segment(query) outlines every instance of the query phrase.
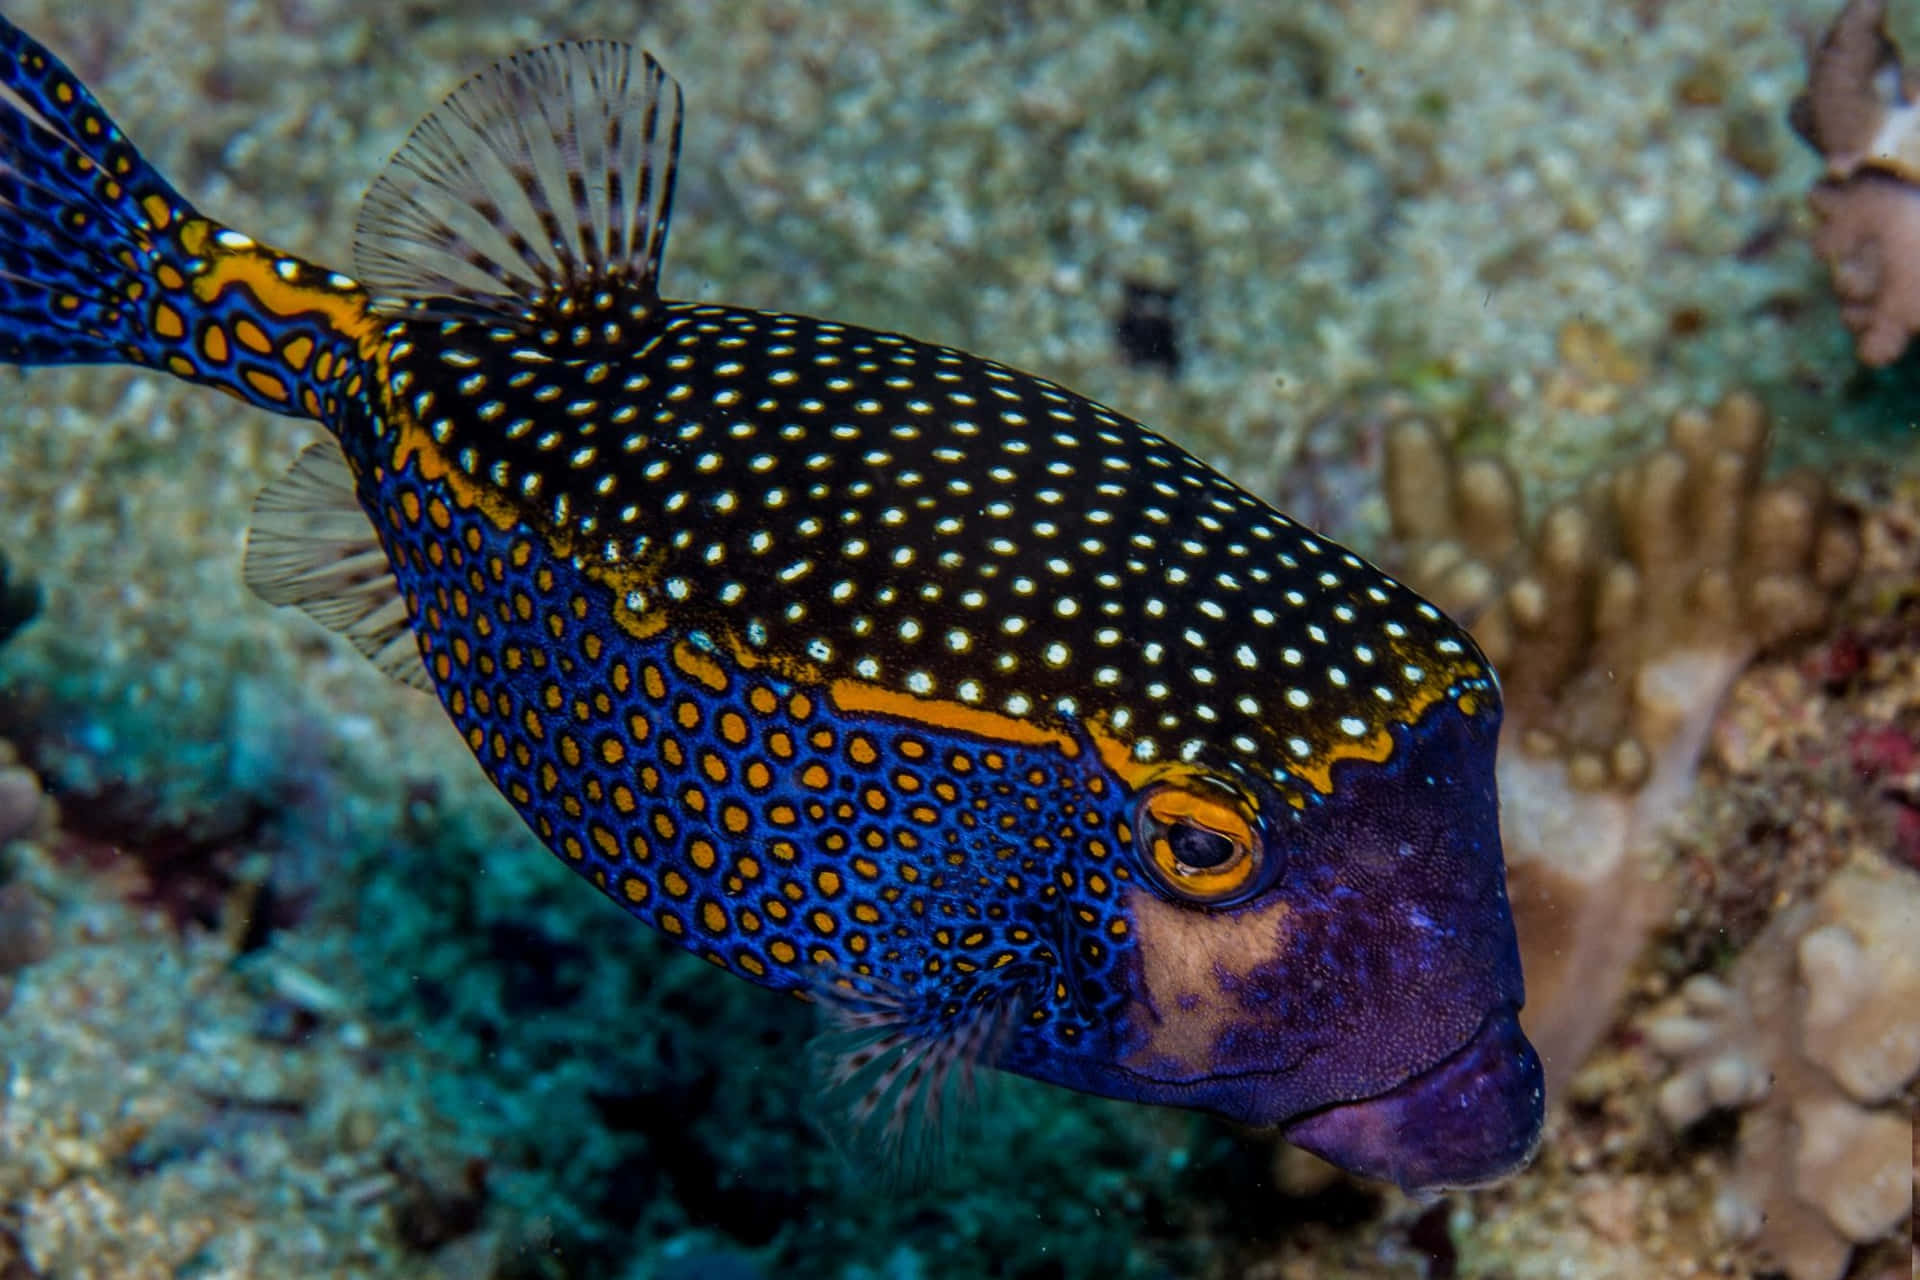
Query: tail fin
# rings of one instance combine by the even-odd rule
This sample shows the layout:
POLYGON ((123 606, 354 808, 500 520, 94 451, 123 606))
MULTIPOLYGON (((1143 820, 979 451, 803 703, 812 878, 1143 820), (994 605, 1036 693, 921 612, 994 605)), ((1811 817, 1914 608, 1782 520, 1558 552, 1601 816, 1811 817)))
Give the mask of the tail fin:
POLYGON ((200 216, 131 145, 94 97, 52 53, 0 16, 0 363, 34 364, 129 362, 222 388, 249 402, 283 413, 320 418, 375 332, 364 291, 352 281, 257 244, 200 216))
POLYGON ((0 17, 0 359, 21 365, 137 359, 137 326, 128 323, 130 311, 137 318, 138 275, 132 261, 150 250, 153 231, 178 220, 187 208, 176 192, 138 156, 93 97, 54 56, 0 17))

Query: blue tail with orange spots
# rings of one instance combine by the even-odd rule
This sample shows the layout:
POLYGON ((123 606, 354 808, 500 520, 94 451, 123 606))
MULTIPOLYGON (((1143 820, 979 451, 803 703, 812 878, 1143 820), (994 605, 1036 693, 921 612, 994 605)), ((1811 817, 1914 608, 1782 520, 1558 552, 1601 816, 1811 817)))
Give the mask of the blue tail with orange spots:
POLYGON ((204 218, 136 151, 93 96, 57 57, 0 16, 0 362, 19 364, 135 363, 208 384, 275 411, 318 418, 371 328, 364 293, 354 282, 265 248, 204 218))
POLYGON ((56 58, 9 23, 0 18, 0 358, 19 364, 133 361, 154 364, 143 338, 140 278, 158 227, 175 220, 185 206, 178 194, 142 160, 89 93, 56 58))

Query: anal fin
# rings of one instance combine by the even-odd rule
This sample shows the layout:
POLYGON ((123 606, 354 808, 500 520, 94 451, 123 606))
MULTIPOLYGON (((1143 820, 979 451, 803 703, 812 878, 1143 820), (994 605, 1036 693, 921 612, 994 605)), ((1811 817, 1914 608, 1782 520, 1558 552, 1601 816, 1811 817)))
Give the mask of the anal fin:
POLYGON ((264 489, 255 502, 244 562, 244 580, 251 591, 270 604, 297 607, 325 627, 348 639, 384 673, 418 690, 433 691, 386 554, 356 497, 354 477, 338 444, 329 439, 306 447, 285 474, 264 489))

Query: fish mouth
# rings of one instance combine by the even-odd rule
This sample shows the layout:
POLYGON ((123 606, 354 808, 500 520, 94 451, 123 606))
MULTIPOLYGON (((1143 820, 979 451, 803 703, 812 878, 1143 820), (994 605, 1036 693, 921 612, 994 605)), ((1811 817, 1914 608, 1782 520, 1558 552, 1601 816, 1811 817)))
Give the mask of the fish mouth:
POLYGON ((1511 1174, 1526 1164, 1538 1146, 1544 1115, 1544 1078, 1540 1058, 1519 1028, 1516 1008, 1492 1012, 1466 1044, 1443 1061, 1381 1094, 1328 1106, 1284 1127, 1286 1139, 1356 1174, 1397 1184, 1410 1193, 1484 1185, 1511 1174))

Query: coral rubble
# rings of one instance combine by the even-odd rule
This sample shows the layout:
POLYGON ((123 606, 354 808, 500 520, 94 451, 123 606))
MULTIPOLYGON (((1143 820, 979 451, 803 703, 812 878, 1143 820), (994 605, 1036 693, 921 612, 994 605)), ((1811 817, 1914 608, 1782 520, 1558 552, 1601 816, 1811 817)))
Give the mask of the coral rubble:
POLYGON ((1714 713, 1733 680, 1763 646, 1821 625, 1834 592, 1852 577, 1858 558, 1857 532, 1817 479, 1803 474, 1762 481, 1767 420, 1756 399, 1733 394, 1709 412, 1687 411, 1670 420, 1665 446, 1600 479, 1528 528, 1516 481, 1504 464, 1490 459, 1455 459, 1434 428, 1418 420, 1402 421, 1388 436, 1386 494, 1407 580, 1465 621, 1501 673, 1507 712, 1499 761, 1503 834, 1529 992, 1528 1030, 1548 1063, 1550 1087, 1560 1091, 1611 1020, 1634 957, 1671 904, 1672 884, 1652 873, 1657 835, 1682 811, 1714 713))
POLYGON ((1920 960, 1912 941, 1920 932, 1920 875, 1882 860, 1864 860, 1834 875, 1817 898, 1781 912, 1723 979, 1697 974, 1644 1025, 1650 1043, 1676 1065, 1658 1092, 1658 1110, 1673 1128, 1684 1128, 1716 1108, 1743 1107, 1736 1170, 1713 1206, 1720 1229, 1729 1239, 1753 1240, 1794 1280, 1835 1280, 1845 1272, 1853 1247, 1878 1240, 1907 1220, 1912 1208, 1913 1119, 1899 1104, 1900 1092, 1920 1071, 1920 960))
POLYGON ((1818 223, 1812 242, 1816 253, 1827 263, 1846 326, 1855 334, 1857 355, 1864 363, 1878 367, 1896 361, 1920 327, 1920 100, 1920 74, 1902 68, 1898 48, 1886 32, 1886 0, 1850 0, 1811 56, 1807 92, 1794 102, 1790 117, 1798 133, 1824 157, 1825 176, 1808 198, 1818 223))
POLYGON ((46 806, 40 780, 32 771, 13 762, 14 751, 11 745, 0 740, 0 846, 26 835, 36 827, 46 806))
MULTIPOLYGON (((33 889, 7 875, 5 863, 0 863, 0 1017, 4 1017, 13 1000, 14 975, 46 957, 52 946, 51 924, 46 904, 33 889)), ((57 807, 45 796, 40 778, 31 770, 19 764, 14 745, 0 738, 0 852, 16 841, 31 837, 47 828, 57 807)))

